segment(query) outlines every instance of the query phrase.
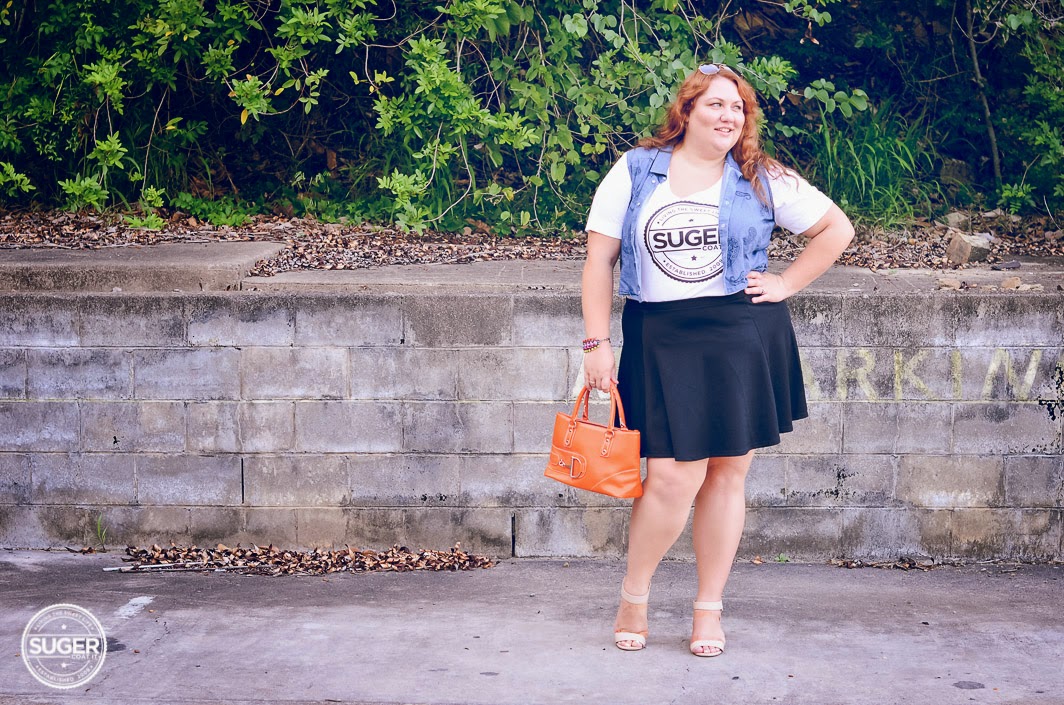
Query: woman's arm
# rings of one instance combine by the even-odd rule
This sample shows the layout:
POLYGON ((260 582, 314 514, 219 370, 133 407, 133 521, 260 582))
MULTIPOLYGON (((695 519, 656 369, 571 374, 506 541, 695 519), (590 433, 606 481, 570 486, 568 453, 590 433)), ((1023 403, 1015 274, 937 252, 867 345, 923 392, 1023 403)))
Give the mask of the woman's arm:
POLYGON ((854 237, 854 229, 847 216, 838 206, 833 204, 825 215, 811 227, 800 235, 810 238, 804 249, 790 266, 781 274, 753 271, 748 274, 748 285, 744 292, 754 296, 752 303, 781 301, 804 288, 827 270, 839 257, 854 237))
POLYGON ((615 358, 611 344, 604 339, 610 336, 610 319, 614 289, 614 268, 619 257, 621 245, 620 240, 591 230, 588 234, 587 257, 582 274, 582 308, 586 337, 604 340, 598 348, 584 355, 585 384, 593 389, 609 390, 613 377, 615 358))

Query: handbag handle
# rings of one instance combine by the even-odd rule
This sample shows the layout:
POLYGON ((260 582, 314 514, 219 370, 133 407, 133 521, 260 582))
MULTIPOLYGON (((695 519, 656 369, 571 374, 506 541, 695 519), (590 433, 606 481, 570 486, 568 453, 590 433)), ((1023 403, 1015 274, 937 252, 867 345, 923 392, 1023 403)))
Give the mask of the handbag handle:
MULTIPOLYGON (((627 430, 626 420, 623 407, 616 384, 611 383, 610 390, 610 412, 607 427, 610 431, 615 427, 614 423, 615 415, 619 421, 619 425, 621 429, 627 430)), ((589 420, 589 403, 591 390, 588 386, 584 385, 581 390, 574 405, 571 418, 575 419, 580 410, 581 403, 583 406, 583 411, 581 419, 585 421, 589 420)))

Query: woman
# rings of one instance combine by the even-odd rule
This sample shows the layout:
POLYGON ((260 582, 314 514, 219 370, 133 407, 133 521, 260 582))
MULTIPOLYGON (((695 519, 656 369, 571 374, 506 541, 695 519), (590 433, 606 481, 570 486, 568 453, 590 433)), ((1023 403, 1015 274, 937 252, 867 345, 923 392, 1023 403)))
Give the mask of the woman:
POLYGON ((698 657, 723 654, 722 595, 740 541, 745 515, 744 481, 756 448, 775 445, 796 419, 807 416, 799 359, 785 300, 825 272, 849 244, 855 232, 846 215, 826 196, 761 151, 758 135, 759 112, 753 87, 729 67, 715 64, 702 66, 685 80, 656 135, 621 157, 599 186, 588 219, 588 254, 582 278, 586 385, 608 391, 616 362, 609 338, 614 265, 621 258, 620 294, 627 297, 622 318, 624 342, 617 383, 630 426, 639 430, 648 470, 642 497, 633 501, 627 563, 615 625, 615 645, 624 650, 640 650, 646 646, 648 600, 652 576, 663 556, 681 534, 694 503, 693 538, 698 577, 690 649, 698 657), (810 238, 805 250, 782 274, 767 273, 766 247, 775 224, 810 238))

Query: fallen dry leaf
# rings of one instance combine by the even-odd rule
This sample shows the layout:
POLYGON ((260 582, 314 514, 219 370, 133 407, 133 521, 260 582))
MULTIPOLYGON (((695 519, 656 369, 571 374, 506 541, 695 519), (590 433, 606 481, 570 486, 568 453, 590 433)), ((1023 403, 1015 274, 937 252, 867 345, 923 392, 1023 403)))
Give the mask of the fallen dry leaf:
POLYGON ((1021 286, 1022 282, 1021 277, 1009 277, 1003 280, 999 286, 1003 289, 1008 289, 1012 290, 1017 289, 1021 286))

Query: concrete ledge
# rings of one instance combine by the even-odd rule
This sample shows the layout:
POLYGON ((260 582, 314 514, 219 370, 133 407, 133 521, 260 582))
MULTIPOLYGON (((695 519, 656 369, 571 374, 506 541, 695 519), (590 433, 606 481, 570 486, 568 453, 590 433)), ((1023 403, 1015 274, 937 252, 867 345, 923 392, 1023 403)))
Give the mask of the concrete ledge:
POLYGON ((47 291, 51 290, 104 291, 119 289, 126 292, 167 291, 179 290, 189 292, 238 289, 241 281, 258 261, 272 256, 284 248, 285 243, 263 242, 213 242, 209 243, 183 243, 86 250, 44 249, 0 249, 0 291, 47 291))

